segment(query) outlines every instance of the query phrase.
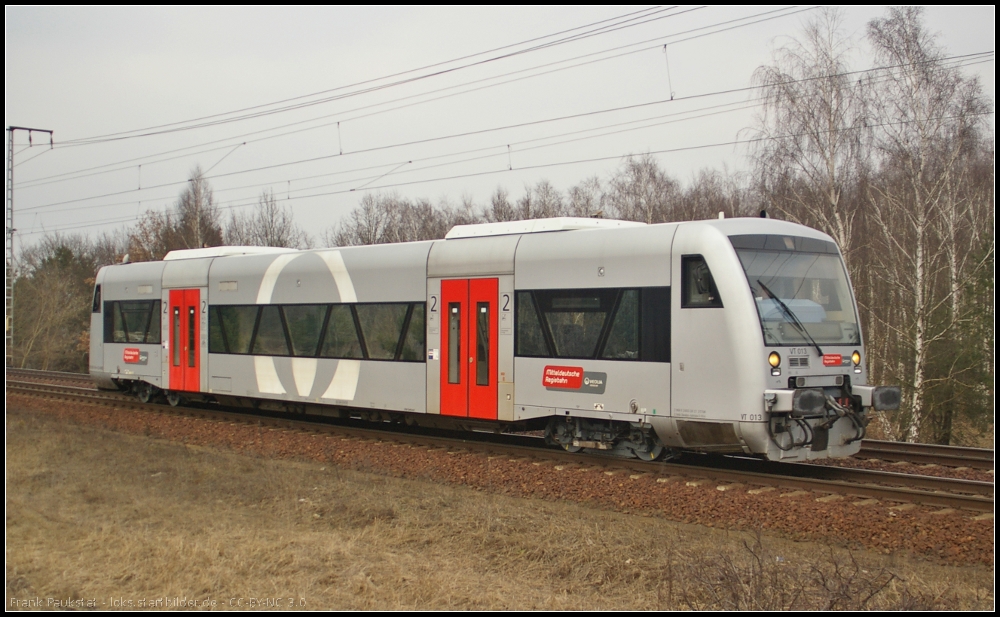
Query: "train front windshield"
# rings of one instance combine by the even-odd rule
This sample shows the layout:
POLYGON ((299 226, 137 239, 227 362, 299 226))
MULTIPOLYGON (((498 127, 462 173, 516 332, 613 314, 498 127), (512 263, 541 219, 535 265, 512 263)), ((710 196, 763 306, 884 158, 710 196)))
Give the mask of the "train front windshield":
POLYGON ((860 333, 852 294, 840 255, 833 243, 809 238, 771 235, 743 235, 730 238, 740 260, 754 297, 766 345, 840 344, 860 346, 860 333))

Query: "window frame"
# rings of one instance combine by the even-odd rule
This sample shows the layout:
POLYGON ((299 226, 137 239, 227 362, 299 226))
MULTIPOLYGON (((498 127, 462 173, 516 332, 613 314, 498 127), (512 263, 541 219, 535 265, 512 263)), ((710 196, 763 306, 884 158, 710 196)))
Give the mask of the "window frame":
POLYGON ((670 286, 649 287, 597 288, 515 290, 514 344, 516 357, 535 358, 558 360, 593 360, 619 362, 670 362, 670 325, 671 319, 670 286), (547 315, 541 304, 537 295, 550 293, 579 294, 614 294, 592 354, 588 356, 572 355, 557 355, 554 338, 547 315), (631 291, 638 293, 635 311, 638 352, 635 358, 603 358, 626 294, 631 291), (521 314, 525 303, 530 301, 545 350, 544 354, 525 354, 521 348, 521 314), (657 314, 666 325, 658 329, 655 324, 657 314))
POLYGON ((700 254, 681 255, 681 309, 688 309, 711 308, 724 308, 724 305, 710 268, 704 256, 700 254), (688 264, 696 261, 701 261, 704 265, 708 274, 708 282, 710 286, 710 293, 714 295, 715 300, 702 303, 697 303, 689 301, 691 286, 692 282, 688 267, 688 264))
POLYGON ((426 302, 385 302, 381 303, 297 303, 275 304, 209 304, 209 340, 213 341, 213 333, 218 331, 218 339, 224 346, 225 350, 209 349, 211 354, 272 357, 309 358, 336 360, 346 359, 385 362, 426 363, 426 302), (406 310, 394 348, 393 358, 374 358, 370 356, 358 313, 357 306, 383 306, 385 305, 405 306, 406 310), (296 354, 284 308, 292 306, 321 306, 325 308, 320 327, 316 348, 309 354, 296 354), (362 357, 344 357, 323 355, 324 345, 329 332, 333 309, 338 306, 349 306, 352 321, 362 357), (257 308, 247 352, 230 351, 230 345, 223 326, 221 307, 252 307, 257 308), (253 353, 261 323, 264 307, 273 307, 277 309, 288 353, 279 355, 253 353), (411 335, 411 328, 420 328, 419 338, 422 342, 423 348, 416 359, 407 359, 402 356, 411 335), (413 318, 418 304, 422 306, 423 323, 413 318))

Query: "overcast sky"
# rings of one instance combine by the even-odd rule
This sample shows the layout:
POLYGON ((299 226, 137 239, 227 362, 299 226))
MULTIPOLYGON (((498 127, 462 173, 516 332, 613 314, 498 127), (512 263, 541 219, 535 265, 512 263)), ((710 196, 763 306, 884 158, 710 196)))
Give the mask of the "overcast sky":
MULTIPOLYGON (((560 192, 590 176, 606 179, 628 154, 654 153, 663 168, 686 183, 700 168, 742 170, 745 166, 744 132, 753 119, 751 75, 817 11, 778 7, 597 7, 126 8, 6 7, 5 125, 54 130, 55 149, 48 149, 48 135, 16 133, 15 220, 21 243, 33 243, 45 232, 92 233, 124 227, 148 209, 164 210, 174 202, 194 166, 202 166, 223 209, 252 206, 266 189, 292 208, 298 223, 316 238, 371 191, 457 204, 466 198, 482 205, 499 185, 518 198, 527 186, 547 178, 560 192)), ((949 57, 995 50, 995 7, 927 8, 925 23, 949 57)), ((842 31, 859 42, 854 68, 869 68, 862 36, 868 20, 885 15, 884 7, 846 7, 842 31)), ((995 64, 992 57, 961 69, 968 75, 978 75, 990 100, 995 100, 995 64)))

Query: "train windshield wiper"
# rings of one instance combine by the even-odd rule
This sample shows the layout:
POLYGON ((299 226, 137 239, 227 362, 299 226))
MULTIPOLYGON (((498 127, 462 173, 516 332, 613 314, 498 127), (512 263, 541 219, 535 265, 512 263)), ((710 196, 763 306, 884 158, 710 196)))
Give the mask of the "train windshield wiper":
POLYGON ((759 279, 756 280, 761 287, 770 297, 776 301, 786 316, 790 318, 791 322, 796 328, 817 350, 821 358, 824 356, 823 352, 818 344, 810 334, 791 309, 759 279))

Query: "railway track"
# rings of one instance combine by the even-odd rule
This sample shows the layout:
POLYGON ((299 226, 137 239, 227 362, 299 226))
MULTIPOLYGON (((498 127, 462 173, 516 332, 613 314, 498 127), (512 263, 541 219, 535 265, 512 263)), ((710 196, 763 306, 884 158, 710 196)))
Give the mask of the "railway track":
MULTIPOLYGON (((995 468, 994 450, 953 446, 872 440, 863 440, 860 452, 853 458, 877 460, 892 462, 906 462, 918 465, 938 465, 946 467, 988 470, 995 468)), ((94 389, 92 379, 87 374, 25 369, 7 369, 7 379, 15 378, 19 380, 38 381, 48 383, 62 383, 90 389, 94 389)))
POLYGON ((918 464, 928 464, 952 467, 965 467, 973 469, 995 469, 994 450, 952 446, 869 440, 863 440, 860 453, 855 457, 891 461, 902 461, 918 464))
POLYGON ((682 481, 690 483, 715 483, 721 491, 731 487, 766 487, 770 490, 808 491, 822 494, 988 512, 994 509, 994 483, 857 469, 780 463, 736 457, 707 457, 686 455, 680 462, 647 462, 590 454, 571 454, 545 446, 541 438, 480 433, 462 433, 458 436, 444 431, 414 430, 391 430, 387 427, 358 426, 349 421, 308 421, 275 414, 261 415, 204 407, 173 407, 145 404, 128 395, 97 390, 78 377, 74 386, 42 382, 61 379, 71 381, 67 374, 38 375, 38 381, 11 380, 8 372, 7 393, 93 403, 156 413, 180 415, 221 422, 250 424, 264 427, 318 433, 332 433, 348 438, 395 442, 421 447, 477 451, 488 455, 521 458, 540 464, 601 468, 607 473, 654 474, 664 481, 682 481))

